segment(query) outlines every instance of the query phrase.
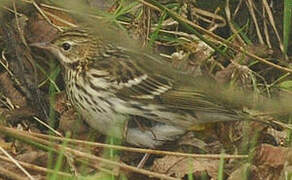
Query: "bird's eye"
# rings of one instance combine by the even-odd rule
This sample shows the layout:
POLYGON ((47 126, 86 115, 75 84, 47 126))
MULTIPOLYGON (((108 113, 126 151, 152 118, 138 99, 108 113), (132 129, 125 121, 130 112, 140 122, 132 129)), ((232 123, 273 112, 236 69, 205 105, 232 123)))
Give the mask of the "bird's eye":
POLYGON ((62 44, 62 46, 63 50, 67 51, 71 49, 71 44, 70 44, 66 42, 62 44))

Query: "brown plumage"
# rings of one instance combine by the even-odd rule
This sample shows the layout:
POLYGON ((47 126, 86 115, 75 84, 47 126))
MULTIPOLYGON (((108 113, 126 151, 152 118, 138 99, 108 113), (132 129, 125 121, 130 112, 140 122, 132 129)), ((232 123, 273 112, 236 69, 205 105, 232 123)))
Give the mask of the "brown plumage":
POLYGON ((162 144, 166 141, 173 140, 187 132, 191 126, 201 123, 236 120, 244 119, 245 115, 235 109, 232 109, 226 106, 224 101, 220 102, 219 95, 213 96, 205 90, 211 88, 219 90, 217 85, 206 81, 206 79, 185 74, 174 69, 171 66, 154 55, 126 47, 121 47, 105 37, 97 33, 92 33, 86 30, 71 29, 62 33, 54 40, 48 43, 40 43, 34 45, 41 48, 46 49, 56 56, 64 68, 64 76, 68 97, 76 108, 90 125, 104 134, 113 136, 124 139, 128 142, 139 146, 154 147, 162 144), (141 124, 149 127, 145 129, 139 128, 135 123, 134 118, 138 119, 141 124))

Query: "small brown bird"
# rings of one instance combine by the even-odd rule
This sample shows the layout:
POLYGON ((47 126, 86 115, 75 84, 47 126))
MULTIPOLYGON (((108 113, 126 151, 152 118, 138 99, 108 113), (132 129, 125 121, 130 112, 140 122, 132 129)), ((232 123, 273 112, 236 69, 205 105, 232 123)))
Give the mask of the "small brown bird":
MULTIPOLYGON (((132 144, 137 146, 154 147, 161 145, 166 141, 171 141, 176 139, 198 124, 222 121, 239 120, 246 118, 241 112, 230 108, 223 102, 218 102, 215 97, 210 96, 202 87, 207 83, 201 80, 197 77, 177 71, 168 64, 155 55, 126 47, 122 47, 119 43, 114 42, 104 35, 87 30, 71 29, 63 32, 56 38, 50 42, 42 43, 36 43, 32 45, 47 50, 58 58, 64 69, 64 78, 68 97, 74 106, 81 114, 89 125, 104 134, 123 139, 132 144)), ((208 88, 215 88, 217 85, 213 85, 208 88)), ((212 89, 213 93, 217 89, 212 89)))

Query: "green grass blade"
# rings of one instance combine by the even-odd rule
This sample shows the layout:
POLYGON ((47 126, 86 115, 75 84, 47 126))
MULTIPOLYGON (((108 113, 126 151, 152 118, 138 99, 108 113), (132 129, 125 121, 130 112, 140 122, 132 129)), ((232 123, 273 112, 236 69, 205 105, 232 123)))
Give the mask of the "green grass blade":
POLYGON ((284 9, 283 26, 283 37, 284 51, 285 55, 287 52, 287 50, 289 43, 291 28, 291 17, 292 11, 291 13, 292 9, 292 0, 284 0, 284 9))

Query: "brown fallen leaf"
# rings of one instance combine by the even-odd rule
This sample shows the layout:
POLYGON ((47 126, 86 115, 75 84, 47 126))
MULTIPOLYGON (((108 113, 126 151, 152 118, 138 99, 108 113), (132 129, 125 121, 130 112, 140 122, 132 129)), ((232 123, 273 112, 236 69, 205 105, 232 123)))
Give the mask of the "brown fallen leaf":
POLYGON ((209 159, 202 159, 204 158, 197 159, 181 157, 169 156, 165 156, 165 157, 158 159, 155 160, 153 166, 150 168, 155 172, 157 172, 173 176, 178 178, 182 178, 186 175, 191 173, 194 174, 203 174, 206 172, 210 177, 215 178, 217 177, 218 170, 219 164, 219 160, 209 159))
POLYGON ((287 158, 285 163, 284 166, 283 170, 282 170, 280 179, 282 180, 283 178, 283 180, 286 179, 284 180, 288 179, 290 180, 292 177, 292 151, 289 151, 287 155, 287 158))
POLYGON ((289 164, 288 163, 287 160, 289 161, 288 155, 289 153, 292 149, 290 148, 278 147, 266 144, 262 144, 256 151, 255 154, 254 163, 257 167, 259 170, 259 176, 266 180, 280 180, 280 179, 281 174, 283 174, 283 168, 285 163, 289 164))
POLYGON ((289 150, 288 148, 280 147, 273 146, 268 144, 263 144, 258 148, 257 148, 254 161, 256 165, 264 165, 268 167, 274 168, 283 167, 284 164, 287 158, 287 154, 288 154, 289 150))

